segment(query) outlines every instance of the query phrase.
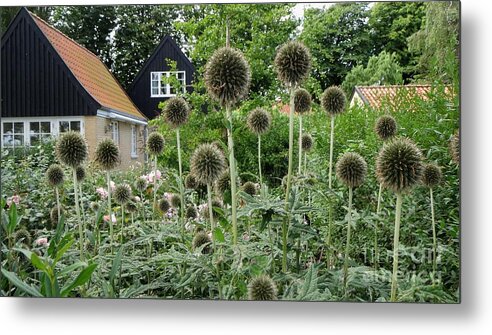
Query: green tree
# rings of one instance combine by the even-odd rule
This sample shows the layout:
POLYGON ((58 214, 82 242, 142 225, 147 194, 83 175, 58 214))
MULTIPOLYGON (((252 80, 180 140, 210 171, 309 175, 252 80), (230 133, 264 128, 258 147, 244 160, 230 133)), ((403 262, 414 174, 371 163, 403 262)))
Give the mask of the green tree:
MULTIPOLYGON (((12 6, 6 7, 0 7, 0 37, 5 32, 10 23, 14 18, 18 12, 22 8, 18 6, 12 6)), ((52 9, 56 7, 50 6, 35 6, 33 7, 27 7, 27 9, 41 18, 46 21, 50 22, 52 9)))
POLYGON ((322 88, 341 84, 349 71, 358 64, 365 64, 373 53, 373 44, 371 40, 368 22, 370 10, 367 3, 339 3, 324 9, 308 8, 304 14, 304 26, 300 37, 310 49, 313 57, 313 66, 312 75, 320 84, 322 88))
POLYGON ((425 2, 380 2, 375 4, 370 11, 369 24, 371 31, 371 40, 374 42, 375 54, 379 54, 381 51, 385 51, 396 54, 396 60, 401 64, 403 71, 403 79, 410 79, 415 73, 416 56, 408 51, 407 38, 420 29, 425 13, 425 2))
POLYGON ((401 84, 403 83, 402 68, 397 60, 397 55, 394 53, 390 53, 383 51, 377 56, 371 56, 366 67, 359 65, 353 68, 347 75, 342 85, 343 89, 348 96, 350 96, 354 87, 358 85, 380 85, 401 84))

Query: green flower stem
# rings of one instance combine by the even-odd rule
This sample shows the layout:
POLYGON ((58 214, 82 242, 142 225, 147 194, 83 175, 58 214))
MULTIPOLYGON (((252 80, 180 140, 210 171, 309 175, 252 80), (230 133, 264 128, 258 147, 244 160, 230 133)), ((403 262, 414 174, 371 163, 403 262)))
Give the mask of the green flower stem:
POLYGON ((156 201, 157 191, 156 187, 157 173, 157 156, 155 156, 154 159, 154 169, 153 186, 154 197, 153 200, 153 209, 154 215, 155 217, 156 207, 156 201))
POLYGON ((307 152, 304 152, 304 169, 303 167, 304 174, 306 174, 307 168, 307 152))
POLYGON ((379 216, 381 208, 382 192, 382 185, 380 182, 379 188, 377 204, 377 208, 376 212, 379 216))
MULTIPOLYGON (((289 158, 287 180, 286 190, 285 197, 285 210, 288 211, 289 209, 289 198, 291 185, 292 169, 293 152, 294 124, 294 94, 295 88, 293 85, 290 89, 290 102, 289 125, 289 152, 288 156, 289 158)), ((283 221, 282 228, 282 236, 283 244, 282 248, 283 252, 282 259, 282 270, 285 274, 287 271, 287 234, 288 226, 290 223, 290 215, 289 213, 283 221)))
POLYGON ((437 268, 437 239, 435 223, 434 201, 433 198, 433 190, 434 189, 430 188, 430 192, 431 212, 432 223, 433 243, 433 281, 435 281, 435 279, 437 268))
POLYGON ((302 115, 299 114, 299 130, 298 147, 299 152, 298 157, 298 175, 302 174, 301 173, 302 161, 302 135, 303 131, 302 124, 302 115))
POLYGON ((228 124, 227 129, 229 156, 230 175, 231 193, 232 220, 233 232, 233 244, 237 246, 237 234, 238 236, 237 227, 237 208, 236 173, 236 168, 234 152, 234 146, 232 130, 233 125, 232 114, 229 105, 226 105, 226 113, 228 124))
POLYGON ((347 239, 345 249, 344 265, 343 270, 344 278, 344 282, 345 294, 347 291, 348 269, 349 252, 350 248, 351 227, 352 225, 352 204, 353 190, 351 186, 349 189, 349 198, 348 213, 347 234, 347 239))
POLYGON ((185 206, 184 197, 184 188, 183 184, 182 165, 181 151, 180 138, 180 132, 179 128, 176 129, 177 147, 178 155, 179 177, 179 182, 180 198, 181 204, 180 209, 182 225, 182 232, 184 235, 185 229, 184 210, 185 206))
POLYGON ((215 228, 213 217, 212 196, 211 198, 211 187, 209 183, 207 185, 207 196, 208 202, 209 220, 211 225, 212 239, 213 241, 214 239, 213 232, 215 228))
POLYGON ((332 254, 331 245, 331 236, 332 216, 332 205, 331 200, 332 202, 331 196, 330 198, 328 212, 328 223, 327 242, 327 269, 329 270, 331 267, 331 258, 332 254))
POLYGON ((84 259, 84 245, 83 230, 80 212, 79 199, 79 194, 77 184, 76 170, 77 169, 73 168, 73 178, 74 188, 75 200, 76 212, 78 220, 79 232, 79 236, 80 258, 82 262, 84 259))
POLYGON ((81 183, 77 186, 79 186, 80 198, 80 206, 81 210, 83 227, 83 232, 85 236, 85 234, 87 225, 86 221, 84 205, 82 189, 82 185, 81 183))
POLYGON ((332 187, 332 176, 333 156, 334 136, 334 121, 335 117, 331 115, 330 139, 330 144, 329 163, 329 177, 328 175, 329 181, 329 188, 331 191, 332 187))
POLYGON ((58 187, 55 187, 56 198, 57 204, 58 220, 57 224, 59 224, 61 217, 61 210, 60 205, 59 192, 58 187))
POLYGON ((123 243, 123 237, 124 221, 124 205, 121 205, 121 226, 120 233, 121 231, 120 238, 120 245, 124 244, 123 243))
POLYGON ((399 193, 397 193, 396 206, 395 225, 394 230, 393 263, 393 268, 391 286, 391 295, 390 302, 396 302, 397 282, 398 261, 399 249, 399 234, 401 215, 402 199, 402 195, 399 193))
MULTIPOLYGON (((375 222, 374 225, 374 264, 375 270, 378 270, 379 262, 378 238, 378 231, 377 222, 375 222)), ((376 211, 379 216, 381 210, 382 190, 383 188, 381 183, 379 186, 378 198, 377 205, 377 209, 376 211)))
POLYGON ((109 169, 106 173, 107 178, 108 198, 108 204, 109 218, 110 238, 110 244, 111 254, 113 254, 113 246, 114 238, 112 216, 111 194, 111 189, 110 176, 109 169))
POLYGON ((261 159, 261 137, 262 136, 258 135, 258 160, 259 178, 260 186, 262 186, 263 185, 262 180, 262 176, 261 159))

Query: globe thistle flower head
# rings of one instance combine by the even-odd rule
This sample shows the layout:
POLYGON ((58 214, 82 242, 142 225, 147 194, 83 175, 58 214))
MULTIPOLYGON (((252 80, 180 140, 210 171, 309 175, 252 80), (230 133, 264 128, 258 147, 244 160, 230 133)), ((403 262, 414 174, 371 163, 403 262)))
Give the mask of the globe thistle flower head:
POLYGON ((247 94, 251 78, 250 68, 243 54, 238 50, 226 46, 215 51, 205 67, 204 80, 207 90, 211 97, 218 101, 222 106, 233 105, 247 94))
POLYGON ((423 185, 424 185, 430 188, 434 188, 436 186, 441 182, 442 176, 442 172, 439 166, 438 166, 434 164, 425 164, 423 168, 422 176, 421 180, 423 185))
POLYGON ((274 62, 278 77, 286 86, 291 86, 291 87, 299 85, 308 77, 311 66, 311 56, 308 48, 303 43, 296 41, 290 41, 281 46, 276 55, 274 62))
POLYGON ((199 231, 195 236, 193 239, 192 244, 193 249, 196 250, 204 246, 202 250, 202 254, 209 254, 212 252, 211 243, 211 239, 207 233, 203 231, 199 231))
POLYGON ((449 149, 453 162, 459 165, 460 163, 460 133, 458 129, 452 137, 449 143, 449 149))
POLYGON ((211 184, 217 180, 221 175, 225 168, 225 158, 222 152, 216 148, 216 146, 209 144, 202 144, 196 149, 191 158, 191 172, 197 179, 197 181, 203 184, 211 184))
POLYGON ((216 182, 216 185, 215 183, 217 193, 222 194, 227 190, 231 189, 230 188, 230 175, 228 170, 227 168, 223 174, 222 172, 222 174, 216 182))
POLYGON ((303 151, 307 152, 311 150, 313 146, 313 139, 311 135, 309 134, 303 134, 301 138, 301 146, 303 151))
POLYGON ((397 193, 401 193, 410 189, 419 182, 423 171, 422 156, 421 152, 418 148, 411 140, 404 138, 398 138, 392 140, 384 145, 380 151, 376 160, 376 173, 379 180, 383 187, 388 188, 397 193))
POLYGON ((125 208, 129 213, 133 213, 137 212, 138 209, 135 198, 133 197, 132 197, 129 202, 126 203, 125 208))
POLYGON ((139 192, 143 192, 147 189, 148 183, 146 179, 142 178, 138 178, 135 182, 135 189, 139 192))
POLYGON ((84 167, 82 166, 78 166, 76 169, 76 177, 78 182, 82 182, 84 180, 86 176, 86 172, 84 167))
POLYGON ((195 176, 191 174, 188 174, 185 179, 185 187, 188 189, 195 189, 197 188, 198 184, 197 180, 195 176))
POLYGON ((244 183, 243 187, 242 187, 244 192, 252 196, 254 196, 256 193, 256 187, 254 183, 249 181, 244 183))
POLYGON ((87 146, 86 142, 82 135, 78 132, 70 131, 62 134, 57 140, 55 149, 57 158, 61 163, 70 167, 74 168, 82 164, 86 159, 88 155, 87 146))
POLYGON ((310 94, 307 90, 300 88, 301 89, 297 89, 294 93, 294 108, 295 112, 299 114, 303 114, 308 113, 311 109, 311 105, 312 99, 310 94))
POLYGON ((375 131, 377 135, 381 140, 385 141, 395 136, 397 131, 397 124, 395 119, 391 116, 387 115, 384 115, 377 119, 375 126, 375 131))
POLYGON ((166 198, 162 198, 158 203, 158 207, 161 212, 161 213, 165 214, 171 207, 170 203, 169 202, 166 198))
POLYGON ((109 139, 105 139, 98 143, 95 153, 95 161, 102 169, 106 170, 110 170, 115 168, 120 162, 119 149, 117 145, 115 144, 113 140, 108 138, 109 139))
POLYGON ((92 202, 90 203, 90 207, 96 214, 99 210, 100 208, 100 206, 98 202, 92 202))
POLYGON ((193 219, 195 219, 197 216, 197 211, 195 207, 191 205, 187 207, 186 212, 186 218, 193 219))
POLYGON ((343 113, 345 109, 346 102, 346 98, 345 94, 342 89, 336 86, 331 86, 325 90, 321 97, 321 105, 326 112, 331 116, 335 116, 335 115, 343 113))
POLYGON ((271 123, 271 114, 264 110, 260 108, 256 108, 249 113, 247 120, 247 126, 252 133, 259 135, 266 133, 270 129, 271 123))
POLYGON ((32 236, 28 230, 26 228, 22 227, 22 228, 17 229, 14 234, 13 238, 15 242, 20 242, 26 246, 31 246, 32 242, 32 236))
POLYGON ((124 205, 128 203, 131 199, 132 194, 130 186, 127 184, 120 184, 115 187, 114 192, 114 199, 117 204, 124 205))
POLYGON ((363 157, 356 153, 351 152, 347 152, 339 159, 336 165, 336 174, 339 179, 346 185, 351 188, 359 187, 364 181, 367 173, 367 165, 363 157))
POLYGON ((64 181, 64 174, 63 170, 61 166, 57 164, 52 164, 48 169, 46 172, 46 178, 48 182, 49 185, 53 187, 58 187, 62 185, 64 181))
POLYGON ((249 300, 259 300, 263 301, 272 300, 277 300, 277 289, 275 284, 273 280, 269 277, 265 275, 261 275, 252 279, 248 286, 248 296, 249 300))
POLYGON ((161 154, 164 149, 164 138, 160 133, 154 132, 149 135, 149 136, 147 140, 147 149, 150 155, 157 156, 161 154))
POLYGON ((172 207, 177 208, 179 208, 181 205, 181 200, 179 195, 175 194, 174 193, 171 197, 171 203, 172 207))
POLYGON ((163 110, 163 113, 165 121, 174 128, 179 127, 186 123, 188 120, 190 112, 190 108, 187 102, 183 98, 179 97, 173 97, 167 101, 163 110))
MULTIPOLYGON (((218 217, 218 212, 214 209, 217 208, 223 208, 223 204, 220 200, 216 199, 213 199, 212 202, 212 211, 213 219, 217 219, 218 217)), ((199 207, 201 216, 208 220, 209 220, 209 213, 208 204, 206 203, 200 206, 199 207)))

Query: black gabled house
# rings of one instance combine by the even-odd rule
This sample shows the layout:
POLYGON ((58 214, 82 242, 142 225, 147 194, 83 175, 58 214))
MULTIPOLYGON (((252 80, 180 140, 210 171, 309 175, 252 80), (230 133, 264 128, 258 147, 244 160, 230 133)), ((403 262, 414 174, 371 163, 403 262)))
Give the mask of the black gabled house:
POLYGON ((132 83, 127 90, 128 94, 139 109, 150 119, 154 118, 160 114, 159 103, 176 95, 176 88, 167 81, 162 79, 171 76, 175 76, 181 84, 182 89, 191 92, 195 69, 190 61, 170 36, 166 36, 162 40, 148 60, 144 64, 132 83), (176 71, 171 70, 169 64, 169 60, 176 62, 176 71))

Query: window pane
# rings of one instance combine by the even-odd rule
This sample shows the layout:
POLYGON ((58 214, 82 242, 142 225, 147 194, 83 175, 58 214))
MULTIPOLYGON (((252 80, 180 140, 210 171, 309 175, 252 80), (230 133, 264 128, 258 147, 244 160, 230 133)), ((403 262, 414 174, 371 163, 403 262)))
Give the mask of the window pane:
POLYGON ((152 88, 152 95, 158 95, 159 93, 158 92, 158 88, 152 88))
POLYGON ((3 123, 3 131, 4 133, 11 132, 12 132, 13 126, 13 124, 9 122, 7 123, 3 123))
POLYGON ((151 73, 152 79, 153 80, 158 80, 159 76, 159 73, 151 73))
POLYGON ((160 90, 160 94, 163 95, 167 95, 167 85, 163 85, 160 90))
POLYGON ((170 89, 170 93, 171 95, 175 95, 176 93, 176 89, 170 85, 169 84, 170 89))
POLYGON ((14 138, 14 144, 15 146, 19 145, 23 145, 24 141, 24 136, 22 135, 15 135, 14 138))
POLYGON ((41 133, 46 133, 44 134, 49 133, 47 134, 51 133, 51 123, 49 122, 41 122, 41 133))
POLYGON ((184 80, 185 73, 183 72, 178 72, 177 74, 177 78, 182 80, 183 78, 184 80))
POLYGON ((22 122, 18 122, 14 123, 14 132, 17 133, 23 133, 24 131, 24 123, 22 122))
POLYGON ((73 132, 74 131, 80 132, 80 121, 71 121, 70 124, 70 128, 73 132))
POLYGON ((39 122, 30 122, 30 132, 31 134, 35 134, 39 133, 39 122))
POLYGON ((67 121, 60 121, 59 123, 60 127, 59 131, 60 133, 69 131, 70 129, 69 122, 67 121))
POLYGON ((31 146, 34 146, 39 144, 39 135, 31 135, 30 138, 30 142, 31 146))
POLYGON ((13 144, 13 136, 11 135, 4 135, 3 138, 3 145, 10 146, 13 144))

